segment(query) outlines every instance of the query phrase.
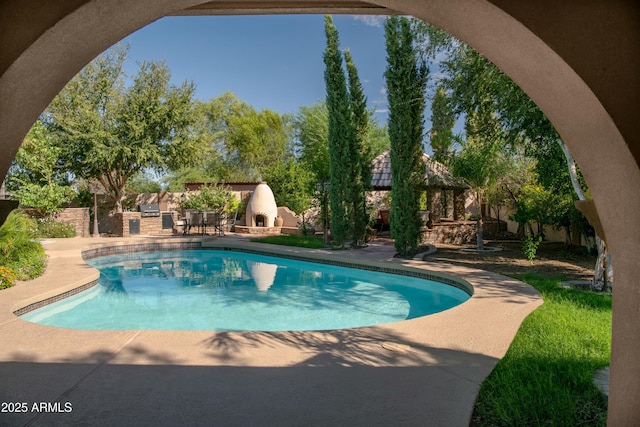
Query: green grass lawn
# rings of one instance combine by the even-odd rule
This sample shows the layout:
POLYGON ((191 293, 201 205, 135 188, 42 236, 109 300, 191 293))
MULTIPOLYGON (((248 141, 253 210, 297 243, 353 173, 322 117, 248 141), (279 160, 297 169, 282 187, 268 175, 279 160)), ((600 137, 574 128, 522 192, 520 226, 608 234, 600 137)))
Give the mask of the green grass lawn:
POLYGON ((472 419, 472 426, 602 426, 606 425, 607 400, 592 383, 594 372, 609 364, 611 335, 611 296, 573 289, 566 289, 558 286, 560 279, 548 279, 535 274, 526 274, 516 278, 535 287, 543 296, 544 304, 525 319, 506 355, 482 384, 472 419))
POLYGON ((322 239, 322 238, 314 236, 292 235, 277 235, 273 236, 249 239, 253 242, 275 244, 279 245, 294 246, 317 249, 318 248, 327 248, 322 239))

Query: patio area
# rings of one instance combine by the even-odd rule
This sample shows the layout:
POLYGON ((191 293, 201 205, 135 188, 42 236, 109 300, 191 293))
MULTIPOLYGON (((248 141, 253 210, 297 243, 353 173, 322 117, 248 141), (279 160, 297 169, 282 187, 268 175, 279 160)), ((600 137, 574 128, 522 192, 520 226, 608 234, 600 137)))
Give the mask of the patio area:
POLYGON ((1 425, 65 425, 87 423, 94 425, 167 425, 171 424, 243 426, 322 425, 433 425, 468 426, 479 386, 507 350, 523 319, 543 302, 534 288, 515 280, 489 272, 435 262, 394 258, 394 246, 382 240, 372 242, 368 248, 346 251, 314 250, 252 243, 244 236, 230 234, 224 237, 154 237, 50 240, 44 243, 50 257, 48 269, 42 277, 0 292, 0 330, 4 344, 0 349, 0 374, 3 402, 27 402, 27 412, 0 414, 1 425), (114 331, 85 331, 43 326, 24 321, 13 315, 14 310, 96 280, 98 273, 82 261, 81 251, 100 247, 167 242, 201 242, 203 247, 255 247, 276 252, 343 260, 347 258, 368 263, 388 263, 462 277, 474 286, 474 295, 465 303, 442 313, 396 323, 363 328, 313 332, 114 331), (33 403, 49 402, 48 410, 33 410, 33 403))

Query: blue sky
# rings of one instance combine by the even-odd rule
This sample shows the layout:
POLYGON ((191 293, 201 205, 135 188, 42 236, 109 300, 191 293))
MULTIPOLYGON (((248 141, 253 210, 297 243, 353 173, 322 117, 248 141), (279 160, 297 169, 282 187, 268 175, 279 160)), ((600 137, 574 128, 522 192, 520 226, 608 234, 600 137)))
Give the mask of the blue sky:
MULTIPOLYGON (((323 52, 326 47, 323 15, 276 15, 272 16, 178 17, 165 17, 132 34, 122 41, 130 45, 129 59, 125 69, 130 75, 137 72, 136 62, 147 60, 165 60, 172 73, 172 81, 177 84, 189 79, 196 84, 196 98, 207 100, 229 90, 257 109, 267 108, 283 113, 295 113, 300 106, 311 105, 325 97, 323 52)), ((387 120, 387 102, 384 90, 384 74, 386 63, 383 18, 377 17, 336 15, 333 20, 339 32, 341 48, 350 48, 368 99, 369 107, 377 110, 376 118, 383 123, 387 120)))

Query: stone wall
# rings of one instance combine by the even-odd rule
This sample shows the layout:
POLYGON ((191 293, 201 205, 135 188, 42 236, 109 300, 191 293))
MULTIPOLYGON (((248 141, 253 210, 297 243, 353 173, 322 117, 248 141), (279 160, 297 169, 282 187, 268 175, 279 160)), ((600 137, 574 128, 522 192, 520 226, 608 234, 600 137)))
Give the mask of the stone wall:
MULTIPOLYGON (((122 213, 113 213, 114 225, 113 235, 120 237, 125 237, 133 235, 130 229, 131 221, 139 221, 139 235, 173 235, 176 231, 175 225, 171 228, 165 229, 162 228, 162 214, 158 217, 141 217, 140 212, 122 212, 122 213)), ((175 224, 176 218, 176 212, 171 212, 175 224)))
POLYGON ((130 221, 140 220, 140 212, 119 212, 113 214, 114 228, 113 235, 120 237, 127 237, 131 235, 130 230, 130 221))
POLYGON ((146 235, 171 235, 175 233, 174 229, 176 228, 175 223, 177 219, 177 212, 161 212, 161 217, 147 217, 141 218, 140 233, 146 235), (171 214, 172 216, 174 226, 172 228, 164 229, 162 227, 162 219, 164 214, 171 214))
POLYGON ((90 237, 91 226, 90 221, 89 208, 67 208, 56 215, 55 220, 57 222, 61 222, 69 224, 73 226, 78 237, 90 237))
POLYGON ((463 244, 470 244, 476 242, 476 222, 467 221, 463 222, 442 222, 439 224, 434 224, 432 229, 423 228, 423 243, 427 243, 434 244, 438 243, 462 245, 463 244))

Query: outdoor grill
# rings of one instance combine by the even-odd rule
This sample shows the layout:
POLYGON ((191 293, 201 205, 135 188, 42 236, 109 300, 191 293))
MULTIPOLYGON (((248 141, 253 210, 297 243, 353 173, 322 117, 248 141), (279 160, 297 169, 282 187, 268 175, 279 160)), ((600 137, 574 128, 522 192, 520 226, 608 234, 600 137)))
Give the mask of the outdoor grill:
POLYGON ((138 210, 141 214, 141 217, 158 217, 160 216, 160 212, 159 205, 157 204, 142 204, 138 205, 138 210))

